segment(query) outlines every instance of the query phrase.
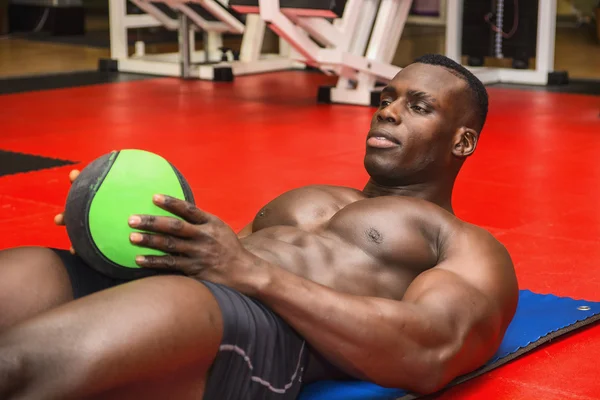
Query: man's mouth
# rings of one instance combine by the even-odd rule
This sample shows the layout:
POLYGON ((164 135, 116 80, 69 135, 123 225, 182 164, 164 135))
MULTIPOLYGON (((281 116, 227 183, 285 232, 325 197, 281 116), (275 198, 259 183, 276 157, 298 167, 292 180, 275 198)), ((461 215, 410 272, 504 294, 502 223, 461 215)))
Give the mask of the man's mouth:
POLYGON ((384 131, 370 131, 367 140, 367 144, 369 147, 380 148, 390 148, 394 147, 399 146, 400 142, 390 134, 384 131))

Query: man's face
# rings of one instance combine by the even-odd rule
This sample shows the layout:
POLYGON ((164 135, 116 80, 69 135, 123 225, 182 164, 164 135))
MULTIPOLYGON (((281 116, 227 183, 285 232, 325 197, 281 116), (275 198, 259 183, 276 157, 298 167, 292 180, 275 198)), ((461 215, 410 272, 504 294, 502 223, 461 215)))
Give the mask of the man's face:
POLYGON ((367 142, 365 158, 365 167, 372 178, 380 184, 399 185, 421 181, 449 166, 452 161, 453 138, 465 114, 471 111, 464 108, 467 103, 466 82, 442 67, 423 64, 411 64, 401 71, 382 92, 380 107, 373 116, 367 142))

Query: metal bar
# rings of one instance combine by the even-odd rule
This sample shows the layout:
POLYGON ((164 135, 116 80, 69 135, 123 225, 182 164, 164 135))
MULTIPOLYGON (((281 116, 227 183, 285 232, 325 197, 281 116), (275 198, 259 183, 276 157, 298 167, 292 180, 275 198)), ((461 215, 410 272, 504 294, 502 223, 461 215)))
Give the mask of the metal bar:
POLYGON ((286 8, 282 8, 282 13, 286 15, 290 15, 300 17, 311 17, 332 18, 338 18, 338 15, 331 11, 327 10, 308 9, 298 8, 290 8, 284 7, 286 8))
POLYGON ((555 45, 556 25, 556 15, 557 5, 556 0, 543 0, 539 2, 538 15, 536 61, 536 71, 544 72, 546 74, 554 70, 555 45))
POLYGON ((232 5, 231 7, 237 12, 238 12, 242 14, 259 14, 260 12, 259 6, 242 6, 232 5))
POLYGON ((124 59, 119 61, 119 71, 143 74, 178 77, 180 76, 180 69, 176 63, 170 62, 152 61, 133 59, 124 59))
MULTIPOLYGON (((338 18, 339 16, 335 12, 325 9, 315 9, 301 8, 285 7, 281 7, 281 11, 285 16, 304 17, 338 18)), ((232 9, 240 13, 246 14, 257 13, 261 12, 260 10, 263 6, 259 0, 257 5, 239 5, 234 2, 229 2, 232 9)))
POLYGON ((322 66, 342 66, 353 69, 366 74, 366 75, 385 80, 391 80, 401 69, 401 68, 386 62, 368 59, 364 57, 355 55, 348 53, 342 53, 332 49, 322 49, 317 60, 322 66))
MULTIPOLYGON (((409 12, 412 0, 382 0, 366 53, 366 59, 376 61, 386 64, 390 64, 393 58, 409 12)), ((369 71, 361 71, 358 76, 358 81, 357 90, 361 90, 370 91, 374 88, 377 78, 372 72, 369 66, 369 71)), ((394 77, 386 77, 388 80, 394 77)))
POLYGON ((126 0, 110 0, 109 5, 110 35, 110 48, 111 58, 116 59, 124 59, 128 57, 127 27, 124 18, 126 15, 126 0))
POLYGON ((190 45, 189 36, 190 27, 189 18, 183 12, 179 11, 179 26, 178 35, 179 43, 180 63, 180 67, 181 77, 186 79, 191 77, 190 71, 191 63, 190 45))
POLYGON ((333 47, 338 48, 343 39, 343 36, 339 30, 332 24, 323 18, 308 17, 301 17, 296 19, 296 24, 309 34, 318 42, 327 47, 333 47))
POLYGON ((300 32, 299 28, 294 25, 286 16, 281 13, 279 5, 279 0, 259 0, 261 18, 266 22, 270 24, 271 29, 286 40, 291 45, 310 63, 315 61, 318 55, 320 47, 310 39, 300 32))
POLYGON ((223 38, 221 33, 211 31, 207 31, 205 34, 206 39, 205 43, 206 45, 205 49, 204 49, 206 53, 207 61, 220 61, 221 48, 223 47, 223 38))
POLYGON ((461 50, 463 11, 463 0, 447 0, 446 9, 446 41, 445 50, 446 56, 458 63, 461 63, 462 49, 461 50))
POLYGON ((234 76, 253 74, 291 69, 294 67, 294 62, 292 59, 288 59, 281 57, 273 57, 271 58, 267 58, 249 63, 239 62, 233 62, 231 66, 233 70, 234 76))
MULTIPOLYGON (((495 45, 494 49, 496 58, 500 59, 504 58, 502 50, 503 38, 502 34, 503 30, 504 14, 504 0, 497 0, 496 7, 496 24, 497 30, 495 34, 495 45)), ((514 11, 517 12, 517 10, 514 11)))
POLYGON ((353 29, 357 23, 361 11, 363 0, 348 0, 345 7, 344 12, 341 18, 334 20, 339 30, 343 33, 345 33, 349 31, 353 31, 353 29))
POLYGON ((218 19, 224 23, 229 27, 229 31, 232 33, 242 34, 244 31, 244 25, 236 18, 224 8, 218 4, 213 0, 195 0, 218 19))
POLYGON ((379 0, 366 0, 363 4, 360 13, 357 26, 354 29, 352 33, 352 41, 349 48, 349 52, 356 55, 364 55, 373 26, 376 17, 379 4, 379 0))
POLYGON ((384 62, 391 63, 395 55, 408 17, 412 4, 412 0, 401 0, 396 9, 396 13, 388 17, 385 21, 384 29, 387 29, 389 33, 386 42, 385 40, 386 45, 381 50, 381 52, 376 59, 384 62))
POLYGON ((407 1, 405 0, 382 0, 373 28, 368 46, 367 48, 366 57, 373 60, 380 60, 384 49, 390 39, 388 38, 390 26, 389 25, 390 19, 397 15, 400 1, 407 1))
POLYGON ((538 85, 547 85, 548 71, 528 70, 520 70, 508 68, 497 68, 498 77, 498 81, 502 82, 519 84, 538 85))
POLYGON ((230 27, 226 24, 219 21, 209 21, 204 18, 195 11, 185 3, 170 4, 173 9, 181 11, 184 14, 197 26, 203 31, 230 32, 230 27))
POLYGON ((143 0, 131 0, 133 4, 134 4, 148 14, 146 15, 130 15, 124 14, 127 28, 151 27, 164 25, 168 30, 176 30, 178 27, 178 22, 167 15, 150 2, 143 0))
POLYGON ((245 31, 242 40, 240 55, 240 61, 245 62, 259 61, 263 44, 266 25, 259 15, 255 14, 249 14, 246 18, 246 24, 245 31))

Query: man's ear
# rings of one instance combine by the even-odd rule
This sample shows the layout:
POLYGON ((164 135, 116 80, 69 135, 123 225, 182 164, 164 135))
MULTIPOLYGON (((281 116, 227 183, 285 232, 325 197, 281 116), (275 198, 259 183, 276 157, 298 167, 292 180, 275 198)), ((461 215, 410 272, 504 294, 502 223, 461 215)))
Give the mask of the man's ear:
POLYGON ((455 135, 454 140, 452 151, 455 156, 460 157, 467 157, 471 155, 475 150, 477 145, 479 134, 474 130, 466 127, 462 127, 457 130, 455 135))

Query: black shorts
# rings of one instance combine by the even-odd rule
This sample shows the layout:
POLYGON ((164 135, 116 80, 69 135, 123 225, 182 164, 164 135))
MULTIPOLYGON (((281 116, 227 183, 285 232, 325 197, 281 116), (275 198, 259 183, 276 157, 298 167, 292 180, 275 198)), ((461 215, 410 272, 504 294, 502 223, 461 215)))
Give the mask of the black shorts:
MULTIPOLYGON (((220 306, 224 325, 222 342, 212 366, 206 383, 204 400, 289 400, 297 398, 302 386, 302 379, 309 357, 308 345, 297 333, 279 317, 259 302, 228 287, 208 282, 202 282, 212 293, 220 306)), ((62 260, 70 277, 75 299, 127 282, 105 276, 85 264, 82 259, 62 250, 55 250, 62 260)))

